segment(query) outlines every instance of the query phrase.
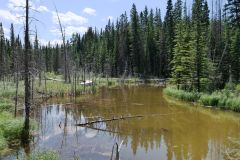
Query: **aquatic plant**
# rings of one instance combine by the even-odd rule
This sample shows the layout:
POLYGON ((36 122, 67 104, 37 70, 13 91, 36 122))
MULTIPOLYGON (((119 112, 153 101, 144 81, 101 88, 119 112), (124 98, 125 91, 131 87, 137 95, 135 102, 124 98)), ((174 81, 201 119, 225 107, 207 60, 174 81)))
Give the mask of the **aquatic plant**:
POLYGON ((50 151, 45 151, 47 152, 38 153, 36 156, 35 160, 58 160, 59 158, 56 152, 50 151))
POLYGON ((54 151, 45 151, 41 152, 37 152, 36 154, 32 154, 28 157, 24 159, 31 160, 59 160, 59 158, 58 154, 54 151))
POLYGON ((169 87, 165 89, 164 92, 166 95, 174 97, 180 100, 188 101, 192 102, 196 102, 200 97, 200 94, 196 92, 188 92, 183 90, 179 90, 175 88, 171 87, 169 87))
POLYGON ((202 105, 207 106, 211 106, 218 107, 221 109, 228 110, 232 110, 236 112, 240 112, 240 99, 238 91, 238 86, 233 85, 235 86, 229 84, 225 89, 220 91, 216 91, 210 94, 211 93, 203 93, 189 92, 182 90, 178 90, 177 88, 173 87, 167 87, 164 91, 165 94, 169 96, 174 97, 180 100, 192 102, 198 102, 202 105))
POLYGON ((1 138, 5 138, 7 140, 11 140, 20 139, 24 121, 22 118, 15 118, 9 113, 5 112, 1 112, 3 113, 0 113, 0 132, 2 132, 3 137, 1 138))

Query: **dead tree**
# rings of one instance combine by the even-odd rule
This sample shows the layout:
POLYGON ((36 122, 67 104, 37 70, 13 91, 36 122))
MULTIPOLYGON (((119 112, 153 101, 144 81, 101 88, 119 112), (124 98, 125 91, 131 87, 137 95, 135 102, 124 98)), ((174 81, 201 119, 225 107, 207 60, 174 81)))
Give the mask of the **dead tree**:
POLYGON ((23 130, 22 135, 22 141, 24 145, 28 145, 29 143, 29 132, 30 124, 29 126, 30 116, 30 112, 31 102, 30 104, 31 98, 31 87, 29 63, 30 46, 29 35, 29 0, 26 0, 26 5, 25 10, 26 8, 26 12, 25 19, 26 17, 25 26, 25 45, 24 62, 24 76, 25 94, 25 121, 23 130))
POLYGON ((58 19, 58 21, 59 25, 62 38, 63 45, 64 59, 64 77, 65 83, 67 83, 69 76, 68 66, 67 59, 67 52, 66 43, 65 34, 65 30, 63 28, 58 12, 56 5, 55 8, 58 19))

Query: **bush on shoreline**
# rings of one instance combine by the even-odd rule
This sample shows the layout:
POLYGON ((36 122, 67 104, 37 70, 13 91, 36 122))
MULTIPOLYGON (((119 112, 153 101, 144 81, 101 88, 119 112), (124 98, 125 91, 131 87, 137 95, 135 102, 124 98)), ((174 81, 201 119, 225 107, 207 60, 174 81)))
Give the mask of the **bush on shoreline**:
POLYGON ((179 100, 181 100, 191 102, 197 102, 202 105, 207 106, 217 107, 221 109, 227 110, 231 110, 236 112, 240 112, 240 85, 236 85, 238 86, 231 87, 227 86, 224 90, 218 91, 216 91, 210 94, 206 93, 202 93, 190 92, 182 90, 179 90, 175 87, 167 87, 164 91, 165 94, 172 97, 176 98, 179 100))

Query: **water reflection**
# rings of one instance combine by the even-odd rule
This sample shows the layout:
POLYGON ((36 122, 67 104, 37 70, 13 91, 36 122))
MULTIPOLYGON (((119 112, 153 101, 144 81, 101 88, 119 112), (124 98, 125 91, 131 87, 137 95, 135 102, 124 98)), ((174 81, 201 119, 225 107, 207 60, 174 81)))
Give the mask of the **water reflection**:
POLYGON ((114 143, 123 141, 120 158, 124 160, 145 160, 166 159, 170 160, 175 159, 192 159, 194 160, 207 159, 219 160, 224 159, 224 153, 227 148, 227 140, 229 137, 236 138, 240 137, 240 131, 239 118, 231 113, 225 113, 220 111, 203 109, 198 107, 175 104, 169 102, 163 97, 161 88, 147 87, 120 87, 115 89, 102 88, 97 95, 88 97, 87 99, 80 99, 76 105, 70 104, 68 100, 62 100, 56 99, 49 103, 54 105, 46 105, 35 111, 35 117, 40 123, 40 133, 35 139, 31 149, 36 151, 50 149, 58 151, 62 159, 72 159, 79 156, 81 160, 104 160, 110 158, 112 147, 114 143), (85 127, 76 127, 75 124, 82 123, 94 120, 125 116, 133 116, 136 115, 143 115, 143 118, 128 119, 104 123, 100 123, 85 127))

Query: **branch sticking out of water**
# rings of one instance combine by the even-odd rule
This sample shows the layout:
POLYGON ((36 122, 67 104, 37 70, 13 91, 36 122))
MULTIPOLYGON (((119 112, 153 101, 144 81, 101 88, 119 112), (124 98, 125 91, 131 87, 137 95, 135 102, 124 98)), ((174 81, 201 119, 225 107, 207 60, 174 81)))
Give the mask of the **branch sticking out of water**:
POLYGON ((76 126, 83 126, 90 125, 98 123, 108 122, 113 121, 124 120, 136 118, 142 118, 145 116, 141 115, 137 115, 135 116, 131 116, 121 117, 115 118, 115 117, 111 119, 107 119, 92 121, 88 122, 79 124, 76 124, 76 126))

